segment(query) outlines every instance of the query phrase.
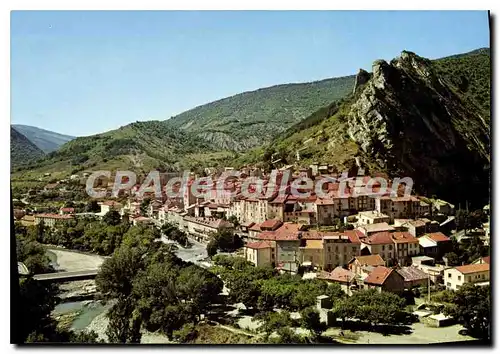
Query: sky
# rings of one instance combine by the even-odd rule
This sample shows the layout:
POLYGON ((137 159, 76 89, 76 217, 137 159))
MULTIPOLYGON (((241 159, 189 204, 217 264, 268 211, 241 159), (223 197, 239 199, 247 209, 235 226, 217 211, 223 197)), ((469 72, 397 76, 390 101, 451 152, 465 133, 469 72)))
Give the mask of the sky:
POLYGON ((187 11, 11 11, 11 123, 31 125, 69 135, 82 136, 100 133, 137 121, 166 119, 197 106, 242 92, 278 84, 312 81, 355 74, 360 67, 371 72, 371 65, 376 58, 389 60, 408 50, 431 59, 465 52, 489 45, 489 24, 487 11, 187 11))

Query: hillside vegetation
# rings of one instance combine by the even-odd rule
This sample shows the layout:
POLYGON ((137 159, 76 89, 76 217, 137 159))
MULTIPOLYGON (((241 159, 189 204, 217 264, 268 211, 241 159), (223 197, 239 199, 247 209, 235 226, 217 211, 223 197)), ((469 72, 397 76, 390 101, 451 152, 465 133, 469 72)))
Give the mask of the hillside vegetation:
POLYGON ((269 141, 292 125, 302 120, 318 109, 334 101, 346 96, 353 88, 355 75, 307 83, 279 85, 243 93, 207 104, 195 108, 185 112, 166 121, 167 125, 193 134, 197 137, 206 141, 216 148, 239 151, 243 151, 269 141))
POLYGON ((234 160, 234 150, 244 150, 250 146, 257 146, 269 141, 283 131, 330 101, 339 99, 352 90, 355 75, 309 83, 280 85, 240 94, 198 107, 165 121, 137 122, 112 131, 92 136, 75 138, 48 155, 43 162, 27 166, 13 176, 14 180, 35 178, 44 172, 56 172, 56 176, 64 176, 84 170, 104 170, 127 169, 147 173, 152 169, 163 171, 178 171, 186 168, 201 171, 203 167, 222 165, 229 160, 234 160))
POLYGON ((380 60, 374 61, 372 78, 338 104, 333 103, 289 129, 267 146, 240 157, 237 162, 249 162, 260 158, 260 164, 269 167, 272 161, 280 159, 279 164, 288 163, 303 165, 314 163, 331 163, 341 170, 350 169, 359 165, 371 172, 382 172, 394 176, 409 176, 413 178, 418 192, 439 195, 452 201, 471 200, 483 202, 489 193, 490 138, 489 121, 484 113, 489 104, 482 105, 476 101, 477 92, 485 92, 490 85, 487 77, 481 77, 476 72, 487 73, 489 69, 473 70, 469 66, 487 62, 483 56, 488 56, 488 52, 482 51, 458 57, 448 58, 433 62, 410 52, 404 52, 390 63, 380 60), (472 91, 458 88, 454 79, 458 76, 478 87, 472 91), (451 60, 454 66, 452 75, 450 69, 444 74, 444 64, 451 60))
POLYGON ((213 164, 220 159, 227 158, 228 154, 223 151, 214 151, 205 143, 181 131, 169 128, 159 121, 151 121, 147 122, 136 122, 112 131, 88 137, 79 137, 65 144, 57 151, 50 153, 43 161, 20 170, 14 175, 14 179, 34 178, 44 172, 55 172, 57 176, 63 176, 87 170, 108 170, 125 169, 147 174, 154 169, 162 171, 178 171, 184 168, 191 168, 201 165, 202 161, 213 164))
POLYGON ((16 167, 27 164, 32 163, 39 160, 44 156, 44 152, 36 146, 22 134, 15 129, 11 127, 11 167, 16 167))
POLYGON ((489 123, 490 117, 490 109, 491 73, 491 61, 489 48, 482 48, 471 52, 452 56, 436 60, 433 64, 438 74, 451 84, 465 98, 477 105, 481 113, 489 123))
POLYGON ((464 198, 482 198, 489 179, 490 134, 489 130, 490 84, 489 49, 482 49, 473 52, 431 61, 408 52, 388 63, 380 59, 373 64, 373 73, 319 81, 314 83, 281 85, 244 93, 198 107, 165 121, 137 122, 112 131, 88 137, 77 138, 65 144, 57 151, 51 153, 41 162, 25 165, 13 174, 12 180, 37 179, 41 173, 49 172, 58 177, 86 170, 106 170, 127 169, 146 173, 153 169, 164 171, 177 171, 188 168, 200 171, 205 167, 258 163, 269 169, 272 161, 302 165, 314 163, 332 163, 340 170, 363 166, 371 171, 414 177, 420 193, 435 194, 454 201, 464 198))

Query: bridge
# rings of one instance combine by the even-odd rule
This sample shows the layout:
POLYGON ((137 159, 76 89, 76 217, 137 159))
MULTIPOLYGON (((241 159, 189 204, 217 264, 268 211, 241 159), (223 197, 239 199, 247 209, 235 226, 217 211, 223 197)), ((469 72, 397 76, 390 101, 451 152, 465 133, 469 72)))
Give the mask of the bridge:
POLYGON ((71 271, 40 274, 34 275, 32 279, 39 281, 62 282, 82 280, 94 279, 98 273, 98 269, 89 269, 87 270, 71 271))

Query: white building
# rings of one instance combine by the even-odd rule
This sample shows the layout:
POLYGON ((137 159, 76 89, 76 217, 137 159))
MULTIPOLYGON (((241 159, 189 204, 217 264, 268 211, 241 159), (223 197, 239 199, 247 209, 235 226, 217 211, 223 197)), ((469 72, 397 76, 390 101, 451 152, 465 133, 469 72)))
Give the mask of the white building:
POLYGON ((489 284, 490 274, 490 265, 487 263, 483 263, 481 264, 471 264, 448 269, 444 271, 444 282, 446 286, 446 289, 453 290, 458 290, 463 284, 467 283, 471 283, 481 285, 489 284))

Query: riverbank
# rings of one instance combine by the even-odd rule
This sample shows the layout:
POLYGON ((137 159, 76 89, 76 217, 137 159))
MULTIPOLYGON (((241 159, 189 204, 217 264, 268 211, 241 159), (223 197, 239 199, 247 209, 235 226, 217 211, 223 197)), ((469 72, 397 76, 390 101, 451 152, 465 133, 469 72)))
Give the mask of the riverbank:
POLYGON ((51 260, 52 264, 57 271, 76 271, 90 269, 97 269, 101 266, 105 259, 104 257, 97 255, 82 253, 75 251, 57 248, 47 248, 47 254, 51 260))

